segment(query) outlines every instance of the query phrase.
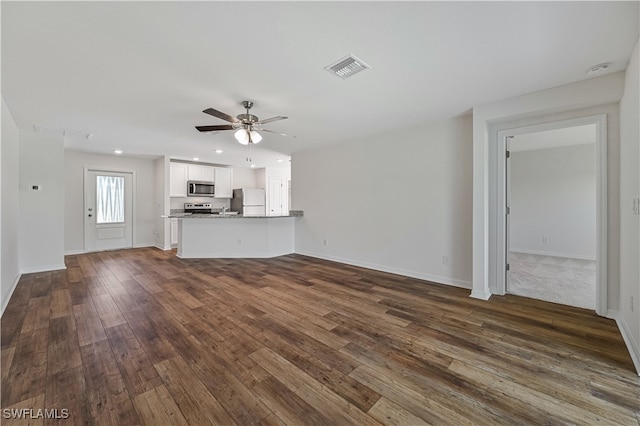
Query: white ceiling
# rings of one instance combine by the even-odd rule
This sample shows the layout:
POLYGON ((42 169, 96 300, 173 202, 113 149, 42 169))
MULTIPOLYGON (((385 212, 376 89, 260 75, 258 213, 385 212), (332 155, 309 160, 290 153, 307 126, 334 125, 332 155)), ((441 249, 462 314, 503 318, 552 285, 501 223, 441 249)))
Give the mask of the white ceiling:
POLYGON ((209 106, 233 115, 243 112, 240 102, 246 99, 256 102, 252 112, 262 118, 285 114, 289 119, 265 126, 271 130, 297 135, 295 139, 267 133, 252 157, 258 166, 276 165, 275 159, 302 150, 468 113, 473 106, 586 79, 585 70, 597 63, 612 62, 609 73, 625 69, 638 36, 639 2, 173 2, 2 2, 2 95, 22 131, 33 131, 33 126, 93 133, 91 140, 68 136, 64 144, 71 149, 109 153, 118 148, 130 155, 167 155, 188 160, 195 156, 208 162, 246 166, 246 148, 235 142, 231 131, 201 135, 193 126, 226 123, 201 111, 209 106), (351 52, 373 67, 344 81, 322 69, 351 52), (215 148, 224 149, 224 154, 213 154, 215 148))

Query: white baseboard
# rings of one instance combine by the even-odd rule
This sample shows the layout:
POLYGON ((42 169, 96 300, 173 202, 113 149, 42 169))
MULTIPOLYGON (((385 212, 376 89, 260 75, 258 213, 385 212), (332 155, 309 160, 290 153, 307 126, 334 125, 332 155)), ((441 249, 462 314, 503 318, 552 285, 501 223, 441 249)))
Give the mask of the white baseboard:
POLYGON ((640 345, 634 339, 632 334, 629 329, 628 325, 626 323, 621 317, 620 312, 613 310, 608 310, 606 317, 615 320, 618 327, 622 336, 631 358, 635 367, 637 373, 640 377, 640 345))
POLYGON ((261 251, 241 253, 231 253, 191 252, 186 255, 179 251, 176 253, 176 257, 184 259, 213 259, 217 258, 242 259, 266 259, 293 254, 293 251, 275 251, 269 252, 261 251))
POLYGON ((583 260, 596 261, 596 256, 587 256, 575 254, 567 253, 563 253, 553 252, 534 250, 515 248, 510 248, 511 252, 527 254, 541 255, 544 256, 561 257, 575 259, 583 260))
POLYGON ((17 276, 12 284, 11 288, 5 300, 2 301, 2 305, 0 315, 1 316, 3 315, 6 308, 7 307, 12 295, 15 290, 20 279, 22 275, 19 272, 17 276))
MULTIPOLYGON (((162 249, 162 248, 152 243, 142 243, 140 244, 133 245, 130 247, 126 247, 122 249, 134 248, 155 247, 162 249)), ((70 250, 64 252, 64 255, 77 255, 90 253, 83 250, 70 250)), ((121 249, 106 249, 108 250, 103 250, 106 251, 119 250, 121 249)))
POLYGON ((64 254, 65 256, 70 255, 74 255, 85 254, 85 251, 83 250, 68 250, 70 251, 65 251, 64 254))
POLYGON ((135 243, 137 244, 133 245, 133 248, 141 248, 150 247, 154 247, 156 246, 155 243, 149 242, 147 243, 135 243))
POLYGON ((485 291, 472 290, 470 297, 473 298, 483 300, 488 300, 491 296, 493 294, 489 291, 483 292, 485 291))
POLYGON ((154 244, 153 246, 161 250, 166 251, 170 250, 173 248, 170 246, 163 246, 159 244, 154 244))
POLYGON ((59 264, 57 265, 53 265, 35 266, 23 268, 21 270, 21 274, 32 273, 45 272, 59 270, 65 270, 67 265, 63 264, 59 264))
POLYGON ((318 253, 295 249, 295 253, 307 256, 365 268, 394 274, 428 281, 441 284, 449 285, 462 288, 471 289, 471 283, 469 282, 452 278, 435 275, 399 268, 392 267, 348 258, 345 258, 318 253))

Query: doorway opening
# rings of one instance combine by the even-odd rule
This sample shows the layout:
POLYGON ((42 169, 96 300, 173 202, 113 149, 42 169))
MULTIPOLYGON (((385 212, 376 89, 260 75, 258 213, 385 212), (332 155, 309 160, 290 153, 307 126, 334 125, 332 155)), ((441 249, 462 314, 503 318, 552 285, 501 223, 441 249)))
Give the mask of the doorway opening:
POLYGON ((507 137, 506 144, 508 155, 506 161, 506 202, 507 206, 506 229, 506 292, 518 295, 567 305, 595 310, 596 302, 596 144, 597 130, 595 124, 582 125, 521 134, 507 137))
MULTIPOLYGON (((595 310, 598 315, 607 315, 607 197, 607 136, 606 113, 561 121, 545 122, 531 126, 508 128, 504 123, 500 124, 501 129, 496 129, 493 152, 495 153, 494 168, 491 178, 490 207, 489 211, 490 219, 489 227, 492 233, 490 238, 489 275, 494 280, 491 289, 492 294, 504 295, 507 291, 507 282, 509 278, 508 263, 510 250, 508 246, 511 242, 507 234, 510 217, 507 201, 508 197, 507 176, 508 172, 507 146, 510 139, 527 134, 587 125, 595 125, 596 132, 595 149, 596 177, 595 183, 596 217, 595 265, 596 271, 595 310)), ((546 238, 555 238, 552 234, 546 238)), ((539 235, 540 243, 543 235, 539 235)))
POLYGON ((133 247, 134 180, 135 175, 131 172, 122 172, 92 169, 85 169, 84 178, 84 224, 85 252, 90 252, 128 248, 133 247))

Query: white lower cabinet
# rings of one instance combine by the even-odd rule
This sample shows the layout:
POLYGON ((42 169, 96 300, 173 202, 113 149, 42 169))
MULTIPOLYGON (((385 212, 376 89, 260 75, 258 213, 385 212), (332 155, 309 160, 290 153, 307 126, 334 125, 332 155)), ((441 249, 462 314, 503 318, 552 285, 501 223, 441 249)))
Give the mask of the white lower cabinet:
POLYGON ((170 237, 171 245, 173 246, 177 246, 178 242, 178 219, 176 218, 171 218, 170 221, 170 233, 171 239, 170 237))

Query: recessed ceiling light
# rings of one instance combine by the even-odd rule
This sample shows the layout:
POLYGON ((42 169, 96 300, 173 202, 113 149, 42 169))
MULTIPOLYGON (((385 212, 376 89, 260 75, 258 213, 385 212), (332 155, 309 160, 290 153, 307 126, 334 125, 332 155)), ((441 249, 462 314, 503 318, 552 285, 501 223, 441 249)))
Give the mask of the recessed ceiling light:
POLYGON ((598 64, 591 67, 586 71, 587 75, 592 77, 594 76, 598 76, 603 74, 607 71, 611 64, 612 63, 600 63, 602 64, 598 64))
POLYGON ((254 168, 257 166, 255 164, 250 164, 252 165, 249 167, 254 168))
POLYGON ((216 149, 215 152, 216 154, 220 154, 224 152, 222 149, 216 149))
POLYGON ((193 157, 193 161, 197 161, 200 159, 197 157, 193 157))
POLYGON ((117 154, 121 154, 124 152, 121 150, 116 149, 115 151, 114 149, 114 153, 117 154))
POLYGON ((283 162, 283 159, 277 159, 278 164, 279 163, 283 162))

